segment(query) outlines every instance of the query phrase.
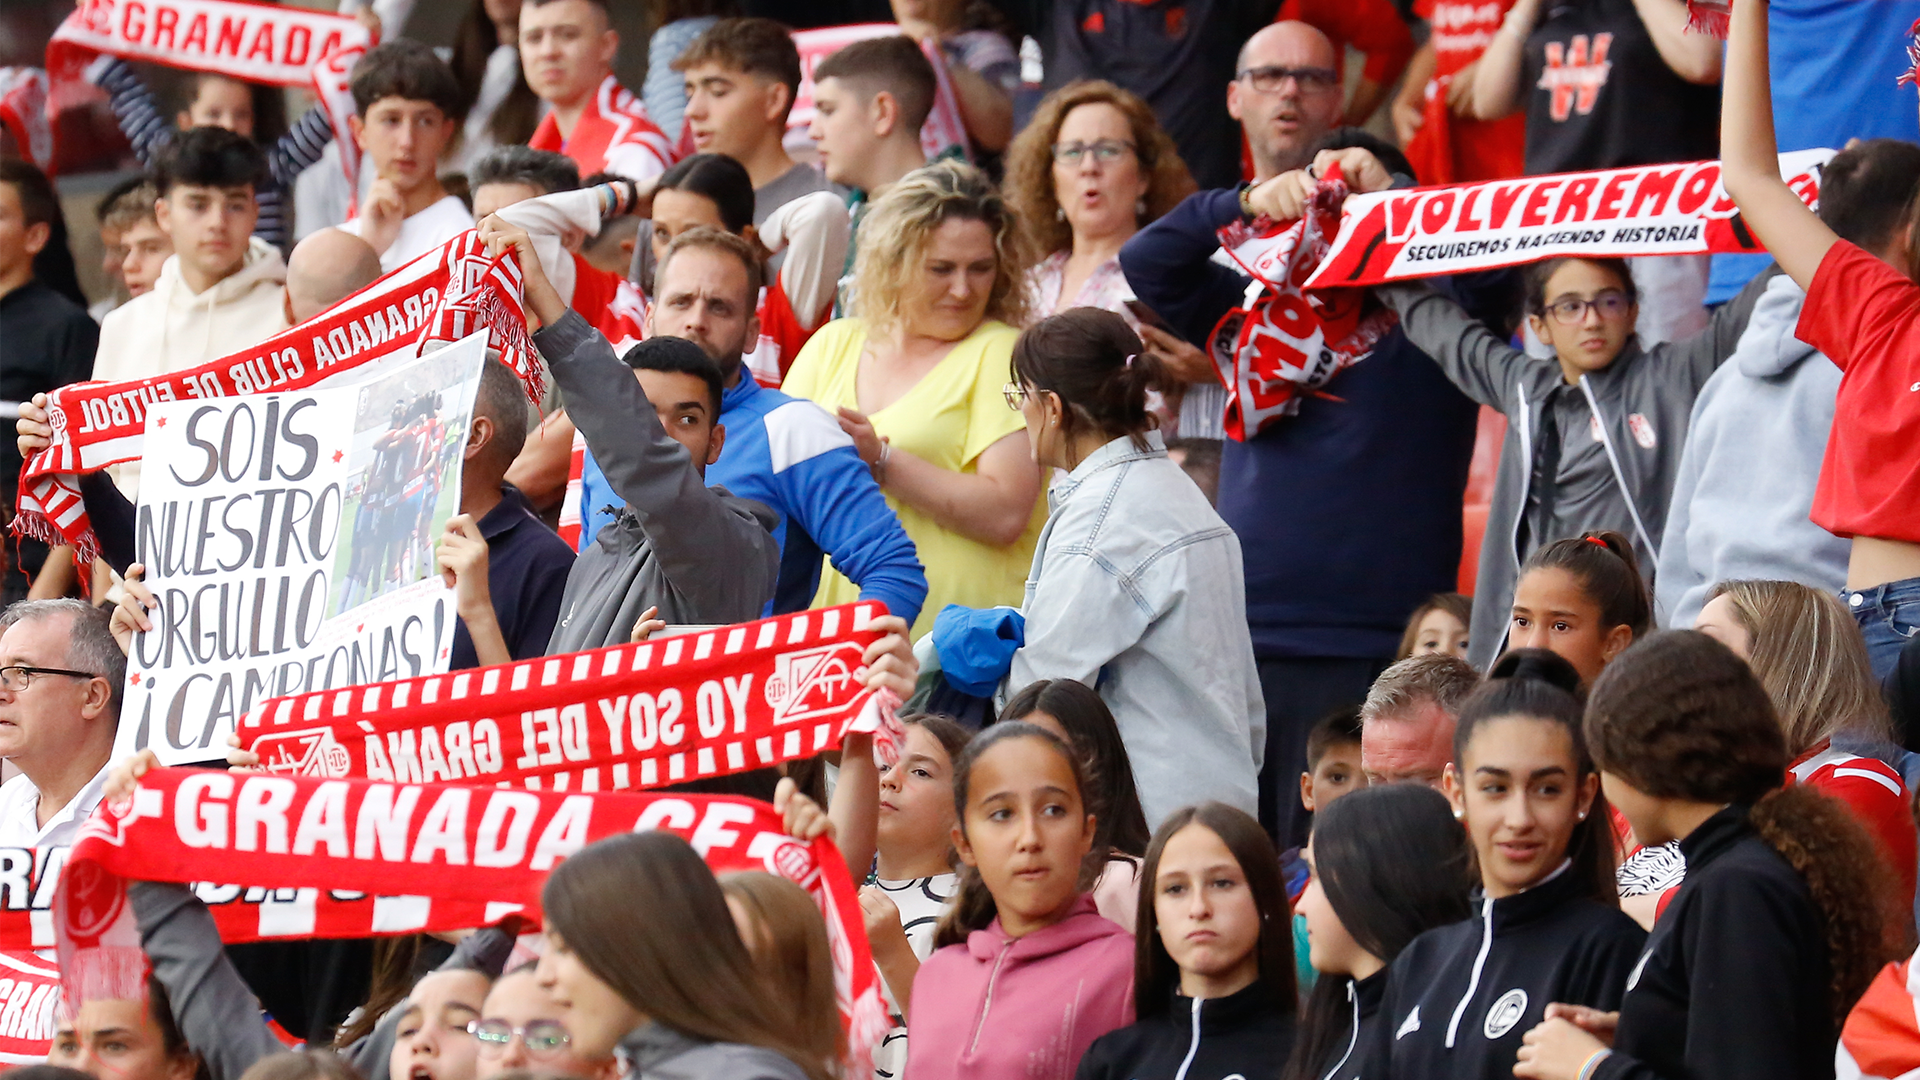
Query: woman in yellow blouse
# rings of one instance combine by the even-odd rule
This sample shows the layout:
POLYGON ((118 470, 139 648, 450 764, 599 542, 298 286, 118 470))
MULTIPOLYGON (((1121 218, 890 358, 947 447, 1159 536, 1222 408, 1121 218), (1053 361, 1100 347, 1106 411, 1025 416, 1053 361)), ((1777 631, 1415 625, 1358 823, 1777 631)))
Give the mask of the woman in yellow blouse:
MULTIPOLYGON (((1025 314, 1024 264, 1009 208, 983 173, 964 162, 944 161, 925 167, 893 185, 872 207, 859 229, 853 318, 834 321, 815 332, 790 369, 782 389, 836 411, 918 549, 931 591, 913 632, 923 634, 946 604, 983 607, 1020 604, 1038 530, 1046 518, 1040 478, 1019 413, 1008 408, 1001 390, 1009 380, 1011 351, 1025 314)), ((816 604, 851 602, 859 595, 856 586, 828 568, 816 604)))

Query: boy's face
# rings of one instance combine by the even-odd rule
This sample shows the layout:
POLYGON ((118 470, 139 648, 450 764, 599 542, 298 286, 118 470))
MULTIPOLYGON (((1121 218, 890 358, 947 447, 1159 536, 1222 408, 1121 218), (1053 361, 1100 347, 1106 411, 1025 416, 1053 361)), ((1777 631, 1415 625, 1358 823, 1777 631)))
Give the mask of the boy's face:
POLYGON ((254 192, 250 186, 227 187, 175 184, 156 205, 157 226, 168 234, 181 261, 209 278, 220 279, 232 273, 243 263, 258 213, 254 192))
POLYGON ((1321 809, 1339 797, 1368 786, 1368 782, 1360 766, 1361 745, 1356 743, 1337 743, 1327 748, 1319 761, 1311 771, 1301 774, 1301 794, 1303 807, 1309 811, 1321 809))
POLYGON ((124 255, 118 269, 131 297, 137 297, 152 289, 157 282, 166 259, 175 252, 171 236, 160 228, 155 218, 142 219, 127 229, 120 237, 124 255))
POLYGON ((204 75, 199 80, 195 97, 187 109, 179 114, 177 121, 181 128, 204 127, 218 127, 252 138, 255 125, 252 91, 246 83, 214 75, 204 75))
POLYGON ((9 275, 32 260, 48 241, 50 227, 47 223, 27 224, 18 191, 12 183, 0 183, 0 276, 9 275))
POLYGON ((771 133, 777 138, 784 127, 788 98, 784 83, 725 67, 716 61, 693 66, 683 73, 688 101, 685 117, 697 151, 719 153, 745 161, 771 133))
POLYGON ((609 71, 618 47, 618 35, 609 27, 604 11, 585 0, 549 0, 545 3, 521 5, 518 45, 527 84, 545 101, 570 104, 595 91, 609 71))
POLYGON ((842 79, 829 78, 815 83, 814 94, 816 114, 809 127, 809 134, 816 143, 821 166, 830 182, 851 187, 865 186, 859 183, 860 164, 868 159, 881 140, 874 130, 873 99, 864 97, 842 79))
POLYGON ((358 143, 372 159, 379 179, 391 180, 404 196, 435 180, 439 157, 453 134, 455 123, 438 106, 426 101, 387 96, 370 105, 363 116, 351 118, 350 125, 358 143))
POLYGON ((706 468, 718 459, 724 444, 725 428, 717 423, 708 383, 697 376, 682 372, 639 369, 634 371, 645 395, 654 406, 659 421, 671 437, 686 447, 697 470, 703 477, 706 468))

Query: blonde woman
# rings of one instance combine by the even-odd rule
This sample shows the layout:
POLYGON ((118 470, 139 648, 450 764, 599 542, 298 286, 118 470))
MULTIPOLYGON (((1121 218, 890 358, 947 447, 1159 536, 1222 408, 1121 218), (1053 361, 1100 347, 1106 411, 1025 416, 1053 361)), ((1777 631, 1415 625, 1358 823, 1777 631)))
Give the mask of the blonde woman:
POLYGON ((1909 795, 1899 772, 1876 758, 1858 756, 1833 746, 1834 740, 1863 751, 1892 746, 1892 737, 1884 701, 1871 674, 1865 642, 1855 620, 1832 594, 1800 583, 1774 580, 1735 580, 1715 585, 1693 628, 1720 641, 1746 660, 1773 702, 1791 758, 1790 782, 1804 783, 1845 802, 1878 841, 1909 902, 1915 894, 1918 844, 1909 795))
MULTIPOLYGON (((1031 456, 1020 415, 1007 407, 1002 391, 1009 378, 1012 348, 1026 314, 1025 265, 1011 210, 982 171, 963 163, 945 160, 916 171, 893 186, 873 206, 861 228, 855 271, 855 317, 828 323, 803 347, 782 388, 837 412, 843 429, 851 436, 918 550, 931 589, 913 633, 919 637, 947 603, 979 608, 1020 603, 1039 528, 1045 517, 1040 473, 1031 456)), ((852 602, 858 588, 829 567, 815 604, 852 602)))

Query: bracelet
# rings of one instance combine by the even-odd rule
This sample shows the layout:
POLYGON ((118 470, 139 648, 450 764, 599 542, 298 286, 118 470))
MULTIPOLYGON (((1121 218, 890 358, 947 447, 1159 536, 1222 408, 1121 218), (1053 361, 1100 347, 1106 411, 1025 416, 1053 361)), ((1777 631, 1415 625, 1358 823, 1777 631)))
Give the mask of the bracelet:
POLYGON ((1594 1052, 1584 1064, 1577 1075, 1577 1080, 1591 1080, 1601 1062, 1610 1056, 1613 1050, 1604 1048, 1594 1052))
POLYGON ((1243 215, 1248 218, 1253 218, 1259 216, 1248 199, 1255 184, 1248 182, 1241 186, 1238 197, 1239 205, 1243 215))
POLYGON ((877 484, 884 486, 884 480, 891 453, 891 442, 883 439, 881 452, 876 461, 870 466, 877 484))

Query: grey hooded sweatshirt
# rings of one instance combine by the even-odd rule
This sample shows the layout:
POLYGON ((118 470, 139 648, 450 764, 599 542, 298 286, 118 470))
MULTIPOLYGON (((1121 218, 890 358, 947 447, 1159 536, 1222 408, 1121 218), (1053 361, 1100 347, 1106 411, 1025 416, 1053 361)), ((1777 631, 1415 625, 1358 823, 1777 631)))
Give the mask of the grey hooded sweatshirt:
POLYGON ((649 1022, 625 1036, 616 1049, 624 1080, 808 1080, 803 1069, 782 1054, 766 1048, 734 1043, 720 1043, 698 1040, 656 1022, 649 1022))
POLYGON ((1675 480, 1657 576, 1658 615, 1662 626, 1690 629, 1712 584, 1735 579, 1793 580, 1834 593, 1844 587, 1851 543, 1814 524, 1809 518, 1842 374, 1823 354, 1793 336, 1806 293, 1782 273, 1769 281, 1729 362, 1708 380, 1694 407, 1688 441, 1675 480))
POLYGON ((1375 292, 1398 313, 1407 338, 1435 359, 1449 379, 1471 399, 1503 412, 1508 422, 1478 566, 1467 659, 1480 669, 1488 668, 1504 645, 1519 567, 1537 546, 1589 530, 1614 529, 1631 538, 1643 573, 1652 574, 1694 401, 1704 383, 1731 353, 1760 290, 1753 285, 1716 311, 1707 329, 1690 338, 1642 349, 1634 337, 1610 365, 1568 385, 1556 361, 1532 358, 1497 337, 1454 302, 1423 283, 1378 287, 1375 292))
POLYGON ((667 624, 724 624, 758 619, 775 589, 780 551, 772 533, 779 520, 770 507, 706 486, 687 449, 666 432, 632 372, 615 354, 609 341, 571 309, 563 317, 534 335, 534 342, 549 365, 570 413, 612 488, 625 502, 614 522, 604 527, 572 565, 547 653, 573 652, 626 643, 639 616, 652 606, 667 624))

